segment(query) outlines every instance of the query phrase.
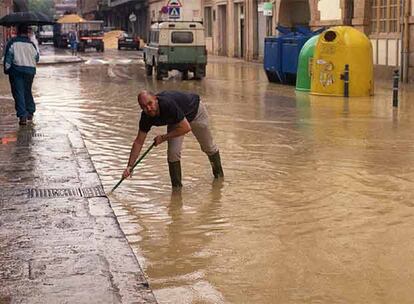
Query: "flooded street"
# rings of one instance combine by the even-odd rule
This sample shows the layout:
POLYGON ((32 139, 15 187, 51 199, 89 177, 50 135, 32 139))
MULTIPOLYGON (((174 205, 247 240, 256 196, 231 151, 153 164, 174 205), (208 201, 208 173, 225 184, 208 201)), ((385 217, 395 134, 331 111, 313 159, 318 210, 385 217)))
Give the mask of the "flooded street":
MULTIPOLYGON (((34 92, 39 111, 52 110, 77 125, 84 139, 107 192, 117 183, 127 163, 132 142, 137 134, 139 110, 135 96, 140 89, 155 91, 175 89, 199 93, 209 112, 213 136, 220 149, 225 175, 223 182, 213 181, 210 164, 192 134, 185 137, 182 161, 184 186, 181 194, 172 194, 166 158, 166 143, 153 149, 137 168, 133 179, 124 181, 110 198, 123 230, 136 254, 160 303, 411 303, 414 296, 414 242, 412 236, 414 232, 414 93, 403 92, 399 110, 392 109, 391 90, 379 83, 374 98, 323 98, 295 92, 293 87, 268 83, 261 65, 226 58, 210 57, 207 67, 207 77, 201 81, 181 81, 180 73, 171 73, 169 78, 161 81, 145 76, 144 65, 138 52, 109 50, 104 54, 88 53, 83 64, 39 66, 34 84, 34 92)), ((164 133, 165 128, 154 128, 149 135, 145 149, 156 135, 164 133)), ((2 92, 9 91, 7 79, 3 74, 0 85, 2 92)))

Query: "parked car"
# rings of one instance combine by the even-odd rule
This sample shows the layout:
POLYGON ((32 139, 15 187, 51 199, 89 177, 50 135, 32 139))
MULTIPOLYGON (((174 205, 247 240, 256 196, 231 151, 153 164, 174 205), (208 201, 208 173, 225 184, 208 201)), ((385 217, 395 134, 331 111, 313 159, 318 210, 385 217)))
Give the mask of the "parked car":
POLYGON ((126 48, 139 50, 140 48, 140 40, 138 36, 128 33, 123 32, 118 38, 118 50, 120 50, 122 48, 126 48))
POLYGON ((53 30, 53 26, 51 25, 44 25, 40 27, 38 32, 37 39, 40 45, 41 44, 47 42, 53 42, 54 35, 53 30))
POLYGON ((194 79, 199 80, 206 75, 207 53, 205 42, 203 23, 197 22, 182 21, 178 22, 164 21, 165 22, 156 23, 151 26, 149 43, 144 48, 144 59, 147 76, 151 76, 155 68, 157 80, 168 76, 168 71, 175 69, 182 72, 182 79, 188 79, 188 71, 194 73, 194 79))

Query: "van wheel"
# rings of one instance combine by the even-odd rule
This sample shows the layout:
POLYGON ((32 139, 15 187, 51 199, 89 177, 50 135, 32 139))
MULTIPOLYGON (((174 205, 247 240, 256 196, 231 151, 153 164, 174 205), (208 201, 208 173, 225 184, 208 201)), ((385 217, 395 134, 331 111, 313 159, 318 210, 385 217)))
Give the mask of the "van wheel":
POLYGON ((203 76, 202 76, 201 72, 200 74, 197 70, 194 72, 194 80, 201 80, 203 76))
POLYGON ((153 70, 153 69, 152 65, 145 64, 146 75, 148 76, 152 76, 153 70))
POLYGON ((188 70, 184 70, 183 72, 182 70, 182 80, 188 80, 188 70))
POLYGON ((205 68, 196 68, 194 72, 194 79, 197 80, 201 80, 205 75, 205 68))

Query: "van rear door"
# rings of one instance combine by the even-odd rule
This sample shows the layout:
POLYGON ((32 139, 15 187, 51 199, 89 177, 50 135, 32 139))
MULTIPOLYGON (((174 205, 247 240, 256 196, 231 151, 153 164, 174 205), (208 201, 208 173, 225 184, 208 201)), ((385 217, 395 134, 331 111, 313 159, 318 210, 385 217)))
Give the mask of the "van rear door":
POLYGON ((197 47, 195 44, 196 39, 194 31, 188 30, 170 30, 170 46, 168 49, 168 53, 169 63, 197 63, 197 47))

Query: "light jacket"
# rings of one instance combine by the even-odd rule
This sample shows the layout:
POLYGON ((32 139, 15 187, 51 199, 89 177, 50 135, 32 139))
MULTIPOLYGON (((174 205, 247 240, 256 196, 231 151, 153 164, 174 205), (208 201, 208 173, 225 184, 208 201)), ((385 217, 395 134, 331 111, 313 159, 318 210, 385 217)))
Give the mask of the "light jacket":
POLYGON ((34 45, 27 36, 18 36, 13 38, 7 43, 4 56, 4 74, 12 74, 16 72, 21 73, 32 74, 32 75, 36 74, 36 65, 39 60, 39 53, 34 45))

